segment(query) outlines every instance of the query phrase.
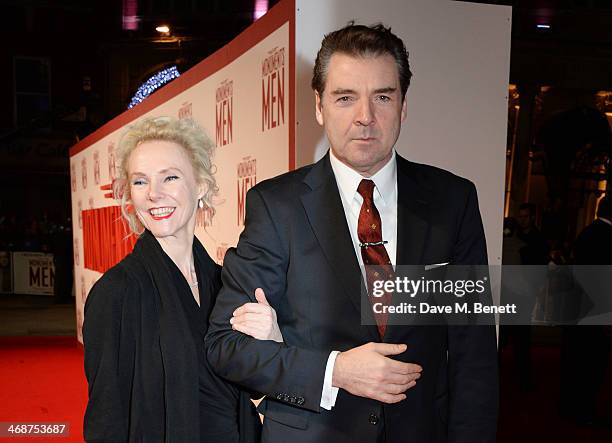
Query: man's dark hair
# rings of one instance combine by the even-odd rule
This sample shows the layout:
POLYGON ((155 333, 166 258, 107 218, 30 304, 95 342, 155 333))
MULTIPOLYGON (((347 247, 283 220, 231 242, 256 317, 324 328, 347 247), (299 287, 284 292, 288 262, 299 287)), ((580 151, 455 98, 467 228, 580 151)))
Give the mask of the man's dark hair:
POLYGON ((313 89, 322 96, 324 90, 329 62, 333 53, 341 53, 351 56, 378 56, 387 54, 393 57, 397 65, 403 101, 412 76, 408 59, 408 52, 402 40, 391 32, 391 28, 380 24, 370 26, 356 25, 352 21, 345 27, 325 35, 316 58, 311 85, 313 89))
POLYGON ((536 215, 536 205, 533 203, 522 203, 519 207, 519 211, 522 210, 528 210, 530 215, 530 216, 535 217, 536 215))
POLYGON ((612 197, 611 199, 609 195, 605 195, 599 202, 598 208, 597 211, 597 217, 611 218, 612 216, 612 197))

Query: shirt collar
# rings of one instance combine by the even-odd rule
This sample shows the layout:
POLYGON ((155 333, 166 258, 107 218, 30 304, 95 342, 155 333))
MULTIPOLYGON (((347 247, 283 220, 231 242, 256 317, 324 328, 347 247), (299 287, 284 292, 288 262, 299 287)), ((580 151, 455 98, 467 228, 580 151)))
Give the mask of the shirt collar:
POLYGON ((351 200, 357 192, 357 189, 362 179, 368 178, 374 181, 376 187, 375 190, 385 205, 390 204, 389 198, 395 193, 397 178, 397 172, 396 155, 395 150, 392 150, 392 155, 388 162, 375 174, 371 177, 364 177, 356 171, 339 160, 330 148, 330 161, 340 192, 351 200))

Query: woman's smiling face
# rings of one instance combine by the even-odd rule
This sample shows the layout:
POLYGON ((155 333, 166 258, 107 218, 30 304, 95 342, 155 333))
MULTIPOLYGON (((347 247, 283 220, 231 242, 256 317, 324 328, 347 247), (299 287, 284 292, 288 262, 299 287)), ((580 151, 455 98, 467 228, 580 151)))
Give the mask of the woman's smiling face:
POLYGON ((138 217, 142 224, 157 238, 172 237, 191 238, 194 234, 198 200, 203 194, 203 187, 197 183, 193 167, 184 148, 175 142, 160 140, 151 140, 140 143, 131 153, 128 162, 128 174, 130 190, 131 202, 138 217))

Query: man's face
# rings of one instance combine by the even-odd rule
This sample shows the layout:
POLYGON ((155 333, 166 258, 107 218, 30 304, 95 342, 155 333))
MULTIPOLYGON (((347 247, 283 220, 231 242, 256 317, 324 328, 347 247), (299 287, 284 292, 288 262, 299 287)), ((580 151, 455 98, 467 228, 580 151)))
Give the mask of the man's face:
POLYGON ((393 57, 389 55, 356 57, 337 52, 330 57, 323 96, 315 92, 316 100, 316 116, 318 123, 324 127, 334 155, 341 161, 364 176, 371 176, 383 167, 391 156, 393 147, 399 136, 401 125, 406 116, 406 101, 401 99, 401 90, 398 69, 393 57))
POLYGON ((519 226, 522 230, 526 230, 530 228, 532 224, 532 218, 530 210, 526 209, 520 209, 517 217, 517 221, 519 226))

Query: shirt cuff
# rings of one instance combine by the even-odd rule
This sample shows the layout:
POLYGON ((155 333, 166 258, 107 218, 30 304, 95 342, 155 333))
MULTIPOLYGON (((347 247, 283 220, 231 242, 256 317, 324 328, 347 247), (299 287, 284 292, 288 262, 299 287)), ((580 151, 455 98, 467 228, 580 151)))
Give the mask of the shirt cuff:
POLYGON ((332 386, 333 371, 335 363, 337 357, 340 352, 338 351, 332 351, 329 356, 326 367, 322 393, 320 407, 327 410, 330 410, 334 407, 336 400, 338 394, 339 388, 332 386))

